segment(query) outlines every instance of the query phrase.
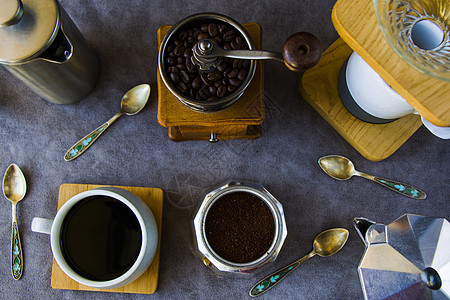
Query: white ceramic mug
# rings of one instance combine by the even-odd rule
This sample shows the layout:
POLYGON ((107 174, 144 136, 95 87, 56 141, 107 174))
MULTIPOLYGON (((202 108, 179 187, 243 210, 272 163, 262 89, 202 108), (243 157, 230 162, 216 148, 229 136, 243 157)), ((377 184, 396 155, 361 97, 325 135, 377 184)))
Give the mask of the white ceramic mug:
POLYGON ((52 252, 58 265, 64 273, 77 282, 90 287, 106 289, 120 287, 129 283, 141 276, 152 262, 155 255, 158 243, 158 234, 157 225, 153 215, 149 208, 139 197, 128 191, 119 188, 109 187, 103 187, 83 192, 76 195, 67 201, 59 210, 53 220, 41 218, 34 218, 32 222, 32 230, 36 232, 50 234, 52 252), (90 196, 108 196, 120 201, 130 208, 136 217, 140 226, 142 237, 141 247, 137 258, 129 269, 125 273, 118 277, 111 280, 103 281, 96 281, 88 279, 80 275, 72 269, 66 261, 63 255, 60 244, 60 233, 63 222, 67 214, 74 205, 90 196))
MULTIPOLYGON (((371 123, 386 123, 406 115, 418 113, 410 104, 395 91, 354 51, 342 69, 339 80, 339 91, 341 99, 348 111, 361 120, 371 123)), ((433 124, 421 116, 423 123, 428 130, 436 136, 443 139, 450 139, 450 127, 440 127, 433 124)))

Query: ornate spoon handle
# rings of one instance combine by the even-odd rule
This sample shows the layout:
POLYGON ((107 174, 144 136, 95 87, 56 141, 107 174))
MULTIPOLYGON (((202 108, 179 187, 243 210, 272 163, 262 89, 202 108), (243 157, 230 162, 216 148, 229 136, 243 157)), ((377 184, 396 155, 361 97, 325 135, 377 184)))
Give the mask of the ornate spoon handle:
POLYGON ((302 263, 316 254, 312 250, 312 252, 287 266, 282 268, 267 276, 254 285, 251 289, 249 293, 250 297, 255 297, 261 295, 269 290, 277 284, 288 275, 302 263))
POLYGON ((85 151, 91 146, 94 142, 116 119, 122 115, 122 113, 118 113, 109 120, 84 137, 71 147, 66 153, 64 157, 65 161, 69 161, 74 159, 81 155, 85 151))
POLYGON ((16 213, 15 204, 13 204, 13 218, 12 225, 11 248, 11 270, 13 278, 17 280, 21 278, 23 269, 23 254, 22 249, 16 217, 16 213))
POLYGON ((407 184, 391 180, 378 177, 371 175, 366 174, 361 172, 357 172, 357 175, 364 177, 368 179, 376 182, 384 186, 405 196, 415 199, 425 199, 427 195, 426 194, 425 192, 417 188, 407 184))
POLYGON ((407 184, 391 180, 381 178, 377 177, 374 176, 374 181, 391 189, 401 194, 411 198, 418 199, 425 199, 427 195, 426 194, 425 192, 417 188, 407 184))

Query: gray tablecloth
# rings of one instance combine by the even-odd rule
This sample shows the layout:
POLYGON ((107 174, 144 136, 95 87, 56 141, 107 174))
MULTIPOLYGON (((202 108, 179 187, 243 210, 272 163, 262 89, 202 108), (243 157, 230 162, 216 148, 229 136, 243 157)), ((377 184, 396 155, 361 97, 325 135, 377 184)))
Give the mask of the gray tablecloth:
POLYGON ((167 129, 158 125, 156 75, 158 49, 156 31, 161 25, 172 24, 190 14, 207 11, 226 14, 241 22, 258 22, 263 28, 263 48, 279 52, 285 39, 293 32, 308 31, 318 36, 326 50, 338 37, 331 21, 331 13, 335 0, 275 1, 118 1, 97 1, 61 0, 62 5, 100 57, 101 73, 97 84, 87 98, 73 105, 55 105, 42 100, 4 69, 0 67, 0 170, 4 170, 13 162, 21 167, 27 179, 28 191, 18 210, 25 264, 22 280, 15 282, 11 276, 9 266, 10 257, 11 209, 6 199, 2 200, 0 212, 0 299, 233 299, 247 298, 249 289, 262 274, 271 272, 311 251, 313 238, 320 232, 331 227, 346 227, 351 233, 345 247, 336 255, 327 258, 313 257, 261 299, 357 299, 363 297, 356 268, 364 252, 364 244, 352 226, 352 218, 362 216, 383 223, 388 223, 405 213, 410 213, 449 218, 449 142, 435 137, 422 126, 406 143, 390 157, 380 162, 367 161, 335 131, 298 93, 300 75, 289 71, 276 61, 264 62, 265 100, 268 112, 260 139, 224 141, 214 144, 196 141, 174 143, 167 138, 167 129), (30 226, 33 216, 52 218, 56 212, 59 186, 64 183, 86 183, 116 185, 158 187, 165 190, 158 289, 153 296, 51 289, 52 256, 48 236, 31 232, 30 226), (276 262, 265 266, 260 275, 243 278, 218 276, 205 266, 193 251, 191 224, 196 207, 205 192, 231 179, 239 179, 261 183, 284 205, 289 235, 276 262), (339 154, 352 158, 358 170, 416 185, 428 192, 428 199, 421 201, 409 199, 362 178, 353 178, 348 181, 337 181, 323 173, 316 160, 327 154, 339 154), (81 157, 71 162, 65 162, 63 157, 68 147, 120 110, 120 98, 130 88, 141 83, 150 83, 153 88, 149 102, 143 111, 134 117, 123 116, 81 157))

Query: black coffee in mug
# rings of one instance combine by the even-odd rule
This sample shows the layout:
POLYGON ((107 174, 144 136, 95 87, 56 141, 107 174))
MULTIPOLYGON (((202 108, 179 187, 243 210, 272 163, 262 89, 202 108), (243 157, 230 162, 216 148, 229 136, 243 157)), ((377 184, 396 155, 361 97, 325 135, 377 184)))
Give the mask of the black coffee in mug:
POLYGON ((69 211, 65 217, 61 227, 60 236, 61 250, 64 258, 70 267, 81 276, 87 279, 95 281, 106 281, 114 279, 124 274, 135 262, 139 254, 142 243, 142 234, 140 225, 136 216, 128 206, 115 198, 99 195, 101 196, 91 196, 76 203, 69 211))

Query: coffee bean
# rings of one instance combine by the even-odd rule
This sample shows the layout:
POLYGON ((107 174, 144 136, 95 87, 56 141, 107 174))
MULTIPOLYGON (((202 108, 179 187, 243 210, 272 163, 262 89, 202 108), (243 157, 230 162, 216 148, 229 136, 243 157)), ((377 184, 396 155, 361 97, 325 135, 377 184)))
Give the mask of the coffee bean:
POLYGON ((179 56, 183 54, 185 49, 184 49, 183 45, 180 45, 176 46, 174 50, 174 54, 177 56, 179 56))
POLYGON ((192 88, 190 89, 189 90, 189 94, 191 98, 195 99, 196 95, 196 90, 192 88))
POLYGON ((185 65, 183 64, 177 64, 176 67, 180 70, 184 70, 185 69, 185 65))
POLYGON ((227 28, 228 27, 224 24, 220 24, 218 29, 219 33, 223 34, 226 30, 227 28))
POLYGON ((197 30, 194 30, 193 33, 193 39, 196 40, 197 40, 198 36, 201 32, 198 28, 197 30))
POLYGON ((180 82, 180 76, 178 72, 173 72, 169 74, 170 78, 171 78, 172 82, 176 84, 180 82))
POLYGON ((233 93, 235 90, 236 92, 237 86, 229 85, 227 88, 227 90, 231 93, 233 93))
POLYGON ((216 71, 213 71, 209 73, 208 72, 207 78, 208 80, 213 81, 217 81, 221 79, 222 79, 222 72, 221 74, 218 70, 214 70, 216 71))
POLYGON ((203 72, 200 76, 200 77, 202 81, 205 85, 209 86, 213 85, 213 82, 212 82, 208 79, 206 74, 204 73, 203 72))
POLYGON ((206 99, 210 97, 210 94, 207 88, 202 88, 199 90, 199 94, 202 99, 206 99))
POLYGON ((217 28, 216 24, 212 23, 208 25, 208 32, 211 37, 215 37, 217 34, 217 28))
POLYGON ((188 86, 183 82, 181 82, 177 84, 177 87, 184 93, 188 91, 188 86))
POLYGON ((234 40, 236 36, 235 32, 234 30, 230 30, 226 32, 223 35, 223 39, 228 42, 234 40))
POLYGON ((227 75, 232 72, 233 68, 229 68, 224 71, 223 72, 223 76, 225 77, 229 76, 227 75))
POLYGON ((178 57, 177 60, 177 64, 184 64, 184 58, 182 57, 178 57))
POLYGON ((186 71, 185 70, 181 70, 180 73, 181 80, 185 83, 189 83, 190 82, 190 78, 186 71))
POLYGON ((247 69, 249 68, 250 64, 250 60, 244 60, 243 63, 243 67, 247 69))
POLYGON ((200 29, 202 32, 207 33, 208 31, 209 25, 207 24, 202 24, 200 28, 200 29))
POLYGON ((234 40, 230 42, 230 45, 232 49, 237 49, 238 44, 234 41, 234 40))
POLYGON ((169 65, 175 65, 176 63, 175 59, 172 57, 168 57, 166 60, 169 65))
POLYGON ((238 68, 238 69, 242 68, 243 62, 243 60, 241 59, 235 59, 233 62, 233 68, 238 68))
POLYGON ((199 100, 203 100, 202 99, 200 95, 199 91, 197 91, 195 97, 195 99, 201 101, 199 100))
POLYGON ((190 58, 187 58, 186 61, 186 65, 185 63, 186 68, 188 71, 188 72, 192 73, 196 73, 197 71, 196 65, 193 64, 190 58))
POLYGON ((216 83, 215 81, 213 85, 217 88, 222 85, 222 82, 220 81, 216 81, 216 83))
POLYGON ((239 73, 239 69, 235 68, 233 69, 232 70, 232 71, 227 74, 229 75, 227 75, 230 79, 236 77, 239 73))
POLYGON ((168 69, 168 72, 171 73, 178 73, 178 69, 174 66, 170 66, 168 69))
POLYGON ((183 54, 184 57, 186 58, 190 58, 192 55, 192 49, 190 48, 186 48, 183 54))
POLYGON ((245 44, 245 42, 243 38, 239 36, 238 35, 235 39, 236 43, 239 45, 245 44))
POLYGON ((241 70, 240 68, 239 74, 237 76, 238 79, 242 81, 245 80, 246 77, 248 72, 247 71, 246 69, 242 68, 241 70))
POLYGON ((201 40, 210 38, 209 37, 209 34, 204 32, 202 32, 197 36, 197 40, 201 40))
POLYGON ((225 71, 228 67, 227 63, 223 62, 222 62, 215 68, 220 72, 221 72, 225 71))
POLYGON ((242 81, 236 78, 231 78, 230 77, 229 82, 231 86, 239 87, 242 83, 242 81))
POLYGON ((212 95, 216 95, 217 93, 217 88, 213 85, 214 86, 210 86, 208 89, 209 93, 212 95))
POLYGON ((217 36, 213 38, 214 42, 215 40, 217 44, 220 45, 222 44, 222 38, 219 36, 217 36))
POLYGON ((175 46, 178 46, 183 44, 182 41, 181 41, 178 39, 174 39, 174 42, 175 46))
POLYGON ((197 76, 192 82, 192 88, 197 89, 199 89, 201 87, 202 83, 200 76, 197 76))
POLYGON ((187 37, 187 32, 183 30, 183 31, 180 32, 178 36, 178 37, 181 41, 185 41, 187 37))
POLYGON ((223 85, 222 85, 218 87, 217 90, 217 95, 220 99, 221 98, 225 96, 227 92, 227 88, 223 85))

